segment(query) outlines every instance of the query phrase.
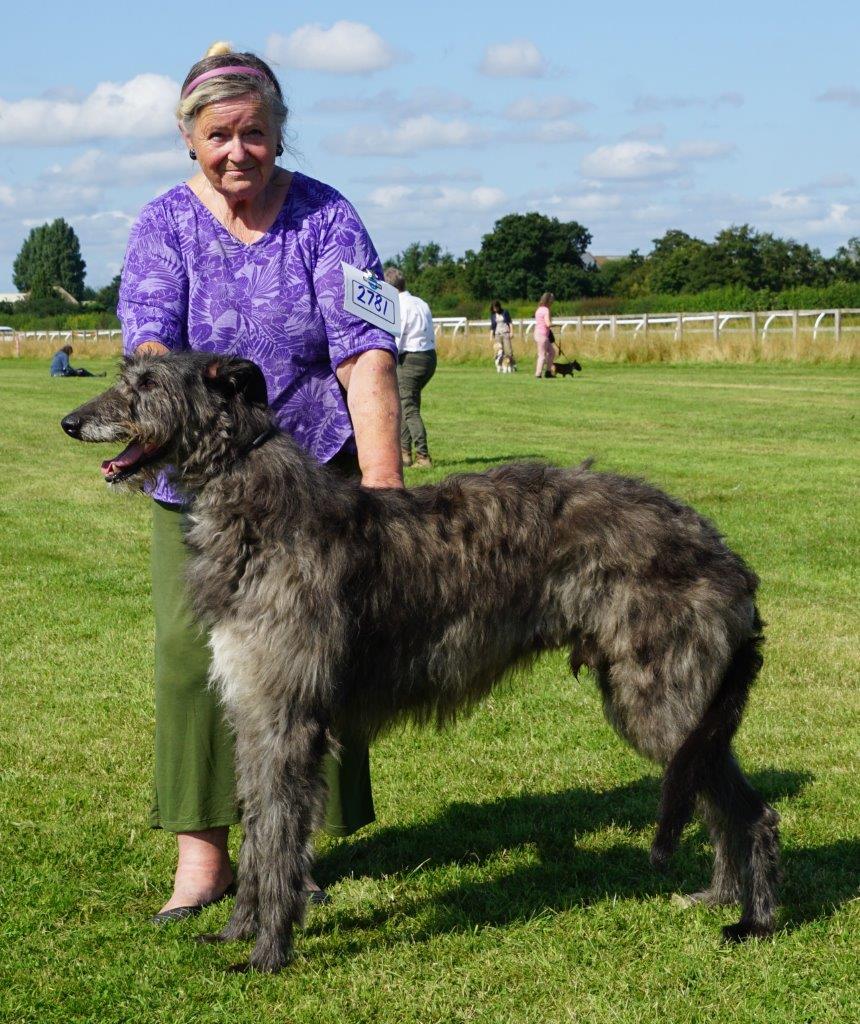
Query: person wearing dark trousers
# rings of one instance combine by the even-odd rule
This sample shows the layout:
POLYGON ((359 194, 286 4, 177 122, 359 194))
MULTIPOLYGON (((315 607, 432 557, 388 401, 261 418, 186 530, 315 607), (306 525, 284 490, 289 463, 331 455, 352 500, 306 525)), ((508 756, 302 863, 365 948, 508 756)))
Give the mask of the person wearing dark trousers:
POLYGON ((434 329, 431 312, 427 302, 407 291, 405 277, 396 267, 387 267, 384 275, 386 282, 398 290, 400 303, 401 333, 398 343, 398 367, 397 372, 402 414, 401 425, 401 453, 404 466, 432 467, 428 446, 426 430, 420 411, 422 390, 434 375, 437 364, 434 329))
POLYGON ((97 374, 83 368, 75 368, 71 367, 69 358, 73 352, 72 345, 65 345, 53 355, 49 373, 53 377, 103 377, 107 374, 103 372, 97 374))

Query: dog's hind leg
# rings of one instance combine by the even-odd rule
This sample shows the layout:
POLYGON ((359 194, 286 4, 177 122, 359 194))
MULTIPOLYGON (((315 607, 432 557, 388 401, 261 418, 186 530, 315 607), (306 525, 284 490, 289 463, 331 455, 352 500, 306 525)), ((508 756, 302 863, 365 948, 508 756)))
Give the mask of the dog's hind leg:
POLYGON ((730 752, 730 744, 741 720, 749 689, 761 666, 760 635, 754 634, 740 644, 724 672, 720 684, 698 723, 688 734, 668 762, 663 780, 658 825, 651 852, 651 863, 659 869, 665 866, 678 844, 682 831, 692 817, 698 795, 708 790, 708 785, 720 777, 730 752))
POLYGON ((697 810, 708 828, 714 852, 714 864, 711 882, 707 889, 687 895, 675 898, 685 906, 697 905, 716 906, 735 904, 741 899, 743 852, 739 848, 730 823, 708 797, 704 796, 698 800, 697 810))
POLYGON ((772 934, 779 878, 779 860, 778 813, 766 803, 745 777, 730 750, 726 752, 721 763, 716 766, 706 783, 705 798, 719 813, 721 820, 717 842, 714 877, 710 891, 716 895, 722 885, 725 896, 740 889, 742 912, 740 921, 723 929, 725 938, 731 941, 772 934))

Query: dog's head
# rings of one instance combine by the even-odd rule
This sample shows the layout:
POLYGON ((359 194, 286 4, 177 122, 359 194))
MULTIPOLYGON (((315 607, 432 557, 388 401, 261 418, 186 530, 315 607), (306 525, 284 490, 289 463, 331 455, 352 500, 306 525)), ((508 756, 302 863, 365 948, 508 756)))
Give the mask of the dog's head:
POLYGON ((116 385, 64 416, 60 426, 72 437, 87 442, 128 442, 123 451, 102 463, 103 478, 112 487, 138 491, 154 482, 159 472, 169 466, 173 468, 183 489, 194 490, 248 447, 273 422, 267 407, 266 382, 258 366, 247 360, 201 353, 173 353, 161 356, 147 355, 123 360, 116 385))

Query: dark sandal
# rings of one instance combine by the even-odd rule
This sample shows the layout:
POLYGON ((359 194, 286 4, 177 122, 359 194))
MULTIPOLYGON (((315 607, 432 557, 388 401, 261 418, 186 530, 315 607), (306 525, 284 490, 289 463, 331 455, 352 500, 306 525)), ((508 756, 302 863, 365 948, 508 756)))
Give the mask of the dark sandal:
POLYGON ((237 887, 235 879, 220 895, 201 904, 196 905, 175 907, 152 915, 149 919, 149 923, 156 926, 162 926, 166 924, 187 919, 199 915, 203 909, 218 903, 228 897, 235 895, 237 887))

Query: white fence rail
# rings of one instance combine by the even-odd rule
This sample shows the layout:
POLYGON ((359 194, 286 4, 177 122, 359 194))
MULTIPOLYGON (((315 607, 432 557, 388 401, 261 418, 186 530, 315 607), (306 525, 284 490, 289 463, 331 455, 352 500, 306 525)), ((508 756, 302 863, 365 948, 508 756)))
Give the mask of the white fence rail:
POLYGON ((69 343, 76 341, 93 341, 101 339, 116 340, 121 343, 122 333, 119 329, 106 330, 55 330, 33 331, 14 331, 0 330, 0 346, 9 343, 14 345, 16 357, 20 356, 20 345, 23 340, 30 340, 69 343))
MULTIPOLYGON (((559 340, 572 331, 578 338, 586 329, 598 336, 605 330, 613 340, 623 331, 631 331, 634 336, 646 338, 650 329, 671 330, 675 340, 681 341, 686 333, 710 333, 716 342, 726 327, 745 329, 765 340, 769 333, 790 333, 797 340, 800 329, 811 327, 814 342, 824 332, 833 335, 838 345, 844 333, 860 331, 860 323, 844 323, 846 317, 860 318, 860 308, 841 309, 749 311, 719 311, 698 313, 599 315, 556 318, 552 324, 559 340)), ((121 330, 80 330, 12 331, 0 329, 0 346, 14 345, 14 355, 19 357, 21 342, 29 339, 60 343, 106 339, 121 341, 121 330)), ((474 331, 485 332, 490 330, 490 320, 470 320, 465 317, 441 317, 433 317, 436 335, 465 336, 474 331)), ((535 319, 515 319, 512 326, 526 339, 533 335, 535 319)))
MULTIPOLYGON (((735 328, 745 329, 765 340, 769 333, 790 331, 796 340, 801 328, 811 327, 814 341, 823 332, 833 333, 837 342, 841 341, 842 332, 860 332, 860 324, 846 324, 843 319, 848 316, 860 316, 860 308, 817 310, 735 311, 717 311, 704 313, 640 314, 580 316, 553 319, 553 328, 559 338, 572 330, 578 337, 585 330, 592 330, 597 336, 605 329, 613 340, 625 329, 646 338, 650 329, 672 330, 675 340, 681 340, 685 333, 711 333, 716 341, 728 324, 735 328)), ((433 317, 437 336, 449 331, 454 338, 460 333, 467 334, 474 330, 481 331, 490 329, 490 320, 468 320, 464 317, 433 317)), ((526 339, 534 332, 535 319, 518 319, 511 322, 526 339)))

